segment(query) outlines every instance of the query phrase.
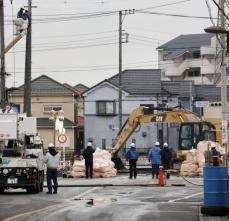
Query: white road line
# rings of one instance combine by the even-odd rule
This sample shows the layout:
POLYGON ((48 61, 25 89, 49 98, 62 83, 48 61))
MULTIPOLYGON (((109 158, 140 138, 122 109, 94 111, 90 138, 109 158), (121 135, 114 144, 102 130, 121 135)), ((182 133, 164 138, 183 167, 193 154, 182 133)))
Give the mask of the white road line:
POLYGON ((72 198, 70 199, 73 200, 77 198, 81 198, 85 195, 92 192, 97 189, 102 188, 100 187, 93 187, 93 188, 81 193, 76 195, 72 198))
POLYGON ((197 193, 190 195, 184 197, 171 200, 167 201, 170 203, 181 200, 186 199, 192 198, 192 197, 203 194, 203 192, 198 192, 200 193, 197 193))

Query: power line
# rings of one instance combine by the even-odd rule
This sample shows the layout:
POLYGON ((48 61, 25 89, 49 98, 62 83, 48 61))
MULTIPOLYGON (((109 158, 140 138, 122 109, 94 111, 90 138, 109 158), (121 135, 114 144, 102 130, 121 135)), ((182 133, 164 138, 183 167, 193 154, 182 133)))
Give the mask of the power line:
POLYGON ((219 11, 221 11, 224 16, 228 21, 229 19, 229 18, 226 14, 224 10, 224 9, 221 8, 218 3, 214 0, 212 0, 217 7, 219 11))
MULTIPOLYGON (((50 51, 65 50, 69 50, 82 48, 95 47, 109 45, 117 44, 119 42, 111 42, 109 43, 95 44, 80 46, 74 46, 76 47, 72 46, 68 47, 50 48, 42 49, 36 49, 32 51, 34 52, 39 52, 50 51)), ((22 53, 26 51, 22 50, 18 51, 20 50, 16 51, 16 53, 22 53)), ((10 53, 12 52, 7 52, 10 53)))
MULTIPOLYGON (((165 13, 155 12, 140 10, 136 10, 136 12, 148 14, 157 15, 167 16, 174 17, 186 18, 197 19, 209 19, 209 17, 203 16, 192 16, 188 15, 176 14, 165 13)), ((218 18, 214 18, 212 19, 216 19, 218 18)))
POLYGON ((106 33, 116 32, 119 30, 108 30, 110 31, 96 32, 80 33, 69 35, 60 35, 44 36, 34 36, 33 38, 37 39, 40 38, 38 39, 45 38, 53 38, 51 39, 55 38, 59 38, 74 37, 78 36, 93 35, 98 35, 106 33))
MULTIPOLYGON (((56 16, 55 18, 56 14, 49 18, 33 19, 33 23, 36 24, 41 23, 60 22, 74 20, 88 19, 93 18, 97 18, 101 17, 114 15, 118 13, 118 11, 114 10, 116 11, 93 12, 87 13, 67 14, 62 14, 65 15, 71 15, 69 16, 64 16, 60 17, 61 14, 57 14, 57 18, 56 16)), ((145 11, 148 9, 157 8, 173 5, 183 3, 191 0, 183 0, 177 2, 159 5, 145 8, 134 10, 137 12, 149 14, 159 15, 172 16, 179 17, 192 18, 196 18, 205 19, 208 17, 196 16, 179 15, 171 14, 161 13, 145 11)), ((10 22, 12 21, 6 20, 6 22, 10 22)))
MULTIPOLYGON (((65 69, 72 68, 70 69, 77 68, 86 68, 90 67, 88 68, 101 67, 99 68, 104 67, 115 67, 118 65, 116 64, 104 64, 106 65, 102 64, 104 65, 90 65, 80 66, 76 66, 60 67, 51 67, 47 68, 43 67, 33 67, 33 69, 40 69, 51 70, 55 69, 53 70, 65 69)), ((138 64, 155 63, 159 62, 156 60, 149 60, 148 61, 144 61, 132 62, 123 64, 125 65, 125 66, 133 64, 135 65, 138 64)), ((25 69, 22 67, 18 67, 18 69, 25 69)))

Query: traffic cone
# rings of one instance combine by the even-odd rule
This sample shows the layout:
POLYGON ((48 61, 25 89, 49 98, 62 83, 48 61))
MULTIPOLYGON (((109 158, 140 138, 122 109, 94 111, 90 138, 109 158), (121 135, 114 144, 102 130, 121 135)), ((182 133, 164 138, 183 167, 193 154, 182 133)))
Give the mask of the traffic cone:
POLYGON ((159 168, 159 174, 158 183, 160 186, 164 186, 165 184, 164 173, 163 168, 161 165, 159 168))

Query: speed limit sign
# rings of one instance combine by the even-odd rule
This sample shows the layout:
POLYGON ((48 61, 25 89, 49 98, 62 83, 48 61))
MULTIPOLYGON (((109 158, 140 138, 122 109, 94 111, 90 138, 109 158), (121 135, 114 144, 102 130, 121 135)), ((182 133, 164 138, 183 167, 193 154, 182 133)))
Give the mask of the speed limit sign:
POLYGON ((63 134, 62 134, 58 136, 58 139, 59 143, 66 143, 67 139, 67 136, 63 134))

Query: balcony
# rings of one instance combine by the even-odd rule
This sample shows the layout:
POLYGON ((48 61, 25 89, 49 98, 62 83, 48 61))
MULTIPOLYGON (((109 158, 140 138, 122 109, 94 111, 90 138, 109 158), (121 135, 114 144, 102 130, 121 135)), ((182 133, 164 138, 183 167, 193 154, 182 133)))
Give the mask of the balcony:
POLYGON ((201 66, 201 59, 189 59, 181 61, 180 62, 172 60, 162 61, 160 62, 159 67, 160 68, 165 71, 165 77, 176 77, 181 76, 184 72, 186 70, 190 68, 202 67, 201 66))
POLYGON ((210 47, 204 46, 202 47, 201 48, 201 55, 204 56, 215 56, 216 54, 216 48, 214 47, 210 47))

